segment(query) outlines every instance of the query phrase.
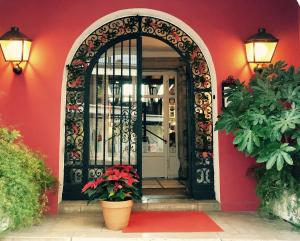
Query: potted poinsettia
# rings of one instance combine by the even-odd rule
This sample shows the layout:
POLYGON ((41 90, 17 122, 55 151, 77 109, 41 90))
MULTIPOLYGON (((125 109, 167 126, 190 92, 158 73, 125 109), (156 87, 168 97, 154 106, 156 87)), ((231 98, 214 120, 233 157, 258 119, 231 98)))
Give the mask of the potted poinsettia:
POLYGON ((139 177, 136 170, 133 166, 115 165, 106 169, 100 177, 93 181, 89 182, 83 187, 82 192, 83 193, 88 196, 88 202, 99 200, 102 208, 105 225, 108 229, 115 230, 120 230, 126 227, 128 224, 132 207, 133 205, 133 200, 136 200, 140 198, 140 193, 137 185, 139 181, 139 177))

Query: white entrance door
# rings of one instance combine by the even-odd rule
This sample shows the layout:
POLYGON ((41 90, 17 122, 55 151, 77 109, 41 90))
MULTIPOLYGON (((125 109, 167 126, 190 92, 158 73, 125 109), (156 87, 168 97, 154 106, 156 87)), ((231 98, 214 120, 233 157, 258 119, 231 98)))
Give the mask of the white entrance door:
POLYGON ((168 178, 174 178, 178 177, 179 162, 177 152, 177 148, 176 101, 176 89, 177 75, 175 71, 169 71, 163 72, 143 72, 142 91, 143 118, 142 122, 143 136, 143 151, 142 164, 143 178, 157 177, 168 178))

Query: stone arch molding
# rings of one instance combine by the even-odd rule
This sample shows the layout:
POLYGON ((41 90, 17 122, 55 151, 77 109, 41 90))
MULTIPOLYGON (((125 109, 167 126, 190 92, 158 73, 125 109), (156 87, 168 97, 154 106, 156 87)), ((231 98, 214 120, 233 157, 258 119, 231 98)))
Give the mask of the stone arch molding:
MULTIPOLYGON (((146 9, 127 9, 110 14, 98 20, 82 33, 80 37, 74 43, 66 61, 67 68, 64 72, 62 87, 61 114, 60 162, 60 180, 63 184, 63 173, 64 165, 66 165, 78 162, 82 159, 83 151, 83 136, 84 108, 85 74, 91 63, 95 57, 102 49, 121 38, 139 33, 146 36, 157 38, 165 42, 171 46, 186 59, 191 68, 192 78, 193 100, 194 113, 192 113, 193 119, 193 128, 195 133, 192 144, 194 148, 193 158, 195 173, 195 180, 199 187, 206 187, 213 184, 216 195, 216 199, 220 201, 219 189, 218 136, 212 131, 216 113, 216 104, 213 97, 216 96, 216 77, 212 59, 208 50, 201 38, 187 25, 175 17, 163 12, 146 9)), ((60 198, 62 191, 60 190, 60 198)))

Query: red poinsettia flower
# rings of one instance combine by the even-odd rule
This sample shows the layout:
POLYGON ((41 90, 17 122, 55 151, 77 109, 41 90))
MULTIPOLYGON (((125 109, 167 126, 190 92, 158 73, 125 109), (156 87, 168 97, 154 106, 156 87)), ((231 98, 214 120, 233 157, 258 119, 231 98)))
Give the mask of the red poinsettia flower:
POLYGON ((114 190, 113 188, 114 192, 116 192, 120 189, 124 187, 119 183, 117 181, 114 185, 114 190))
POLYGON ((97 179, 94 181, 94 182, 96 186, 97 186, 103 182, 104 181, 106 181, 101 177, 97 179))
POLYGON ((119 180, 119 176, 115 175, 110 175, 109 177, 108 175, 108 180, 112 181, 116 181, 119 180))
POLYGON ((96 186, 94 182, 88 182, 82 189, 82 193, 86 191, 87 189, 92 188, 94 188, 92 189, 96 188, 96 186))
POLYGON ((132 199, 136 199, 140 198, 140 194, 136 184, 139 182, 139 178, 137 172, 135 168, 131 166, 120 165, 116 165, 106 169, 99 178, 92 182, 88 182, 82 189, 82 193, 87 194, 90 200, 98 199, 105 200, 114 201, 118 201, 132 199))
POLYGON ((132 184, 138 182, 137 180, 131 177, 132 178, 128 178, 126 183, 130 186, 134 185, 132 184))

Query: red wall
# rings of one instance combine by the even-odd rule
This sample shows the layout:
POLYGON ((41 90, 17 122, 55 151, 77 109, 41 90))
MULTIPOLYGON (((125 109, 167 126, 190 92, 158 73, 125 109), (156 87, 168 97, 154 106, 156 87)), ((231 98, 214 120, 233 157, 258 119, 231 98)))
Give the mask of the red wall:
MULTIPOLYGON (((246 63, 243 42, 248 36, 256 32, 258 27, 263 26, 280 40, 274 60, 284 59, 290 64, 300 65, 298 6, 296 0, 229 0, 225 1, 221 0, 202 1, 194 0, 175 0, 171 1, 153 0, 137 0, 125 1, 119 0, 101 1, 97 0, 81 1, 68 1, 54 0, 50 1, 18 0, 10 1, 0 0, 0 34, 4 33, 13 25, 19 26, 22 31, 34 39, 30 61, 21 77, 13 74, 10 66, 0 56, 0 111, 2 122, 20 129, 23 133, 25 142, 33 148, 48 155, 47 164, 58 176, 59 144, 60 102, 63 70, 68 52, 76 39, 88 26, 101 17, 112 12, 127 8, 148 8, 166 12, 182 20, 196 31, 205 42, 212 56, 216 70, 220 95, 220 82, 230 74, 245 80, 250 77, 250 70, 246 63)), ((252 210, 256 208, 258 203, 254 192, 255 181, 245 175, 247 168, 254 161, 244 157, 243 153, 238 153, 231 144, 232 138, 220 133, 219 138, 221 193, 222 210, 252 210)), ((51 200, 51 209, 54 213, 57 207, 55 195, 51 200)), ((218 102, 220 107, 221 100, 219 97, 218 102)))

